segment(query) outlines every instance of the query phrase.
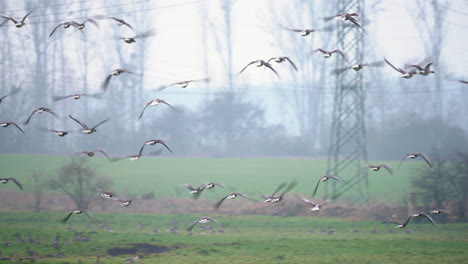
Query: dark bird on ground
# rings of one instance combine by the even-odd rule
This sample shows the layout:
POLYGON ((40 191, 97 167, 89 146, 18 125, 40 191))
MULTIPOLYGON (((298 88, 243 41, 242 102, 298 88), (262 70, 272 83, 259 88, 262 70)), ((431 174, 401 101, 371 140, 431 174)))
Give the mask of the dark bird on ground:
POLYGON ((364 30, 362 26, 357 20, 355 17, 360 16, 356 13, 339 13, 335 15, 323 18, 326 21, 328 21, 334 18, 340 21, 349 21, 351 22, 360 28, 364 30))
POLYGON ((343 182, 341 179, 335 176, 331 175, 326 175, 322 177, 318 180, 318 181, 314 190, 314 193, 313 191, 312 197, 315 197, 315 195, 317 191, 319 184, 322 182, 328 181, 329 179, 333 179, 338 181, 343 182))
POLYGON ((93 98, 98 99, 102 98, 102 94, 100 93, 96 93, 94 94, 75 94, 63 96, 53 96, 52 99, 54 101, 58 101, 63 100, 69 98, 71 98, 77 100, 81 98, 82 97, 89 97, 93 98))
POLYGON ((432 164, 428 156, 423 153, 408 153, 404 155, 400 163, 400 166, 398 167, 401 167, 402 163, 405 159, 405 158, 409 157, 411 159, 415 159, 419 157, 423 158, 425 162, 426 162, 428 166, 432 168, 432 164))
POLYGON ((438 209, 432 209, 434 210, 430 210, 426 213, 429 214, 443 214, 441 213, 447 214, 451 214, 447 211, 438 209))
POLYGON ((270 63, 266 62, 263 60, 256 60, 249 63, 240 71, 238 75, 240 75, 245 69, 251 65, 255 65, 254 64, 258 67, 262 67, 263 66, 269 69, 274 72, 277 77, 279 78, 279 76, 275 69, 272 67, 270 63))
POLYGON ((0 27, 4 25, 8 20, 13 22, 15 25, 15 27, 20 28, 24 26, 25 25, 25 21, 28 16, 32 13, 34 9, 28 13, 19 21, 10 16, 6 15, 0 15, 0 17, 4 18, 5 19, 1 24, 0 22, 0 27))
POLYGON ((226 199, 230 199, 230 200, 234 199, 239 196, 242 197, 249 199, 252 199, 246 195, 242 193, 232 193, 230 194, 229 194, 224 197, 214 205, 215 209, 218 209, 221 205, 226 199))
POLYGON ((13 181, 22 191, 23 189, 23 188, 19 181, 14 178, 0 178, 0 182, 4 184, 7 184, 9 181, 13 181))
POLYGON ((128 44, 135 43, 137 39, 150 37, 155 35, 155 31, 152 29, 147 31, 136 35, 132 37, 124 37, 116 36, 116 39, 122 40, 128 44))
POLYGON ((175 108, 166 101, 161 99, 154 99, 146 103, 146 104, 139 117, 138 120, 140 120, 144 113, 147 108, 151 106, 158 106, 160 104, 164 104, 168 106, 173 110, 176 111, 175 108))
POLYGON ((394 65, 389 62, 385 57, 384 60, 384 61, 395 70, 400 73, 402 78, 409 79, 413 77, 417 72, 413 70, 414 71, 406 71, 400 68, 395 67, 394 65))
POLYGON ((429 62, 431 63, 426 64, 426 66, 424 67, 418 64, 413 64, 409 65, 409 67, 413 67, 417 69, 418 70, 417 74, 421 75, 426 76, 432 73, 436 73, 434 71, 430 69, 433 63, 434 62, 429 62))
POLYGON ((8 94, 1 96, 0 97, 0 103, 7 97, 14 95, 20 92, 21 90, 21 88, 17 87, 13 88, 8 94))
POLYGON ((365 67, 381 67, 384 65, 384 61, 377 61, 377 62, 358 64, 356 64, 346 67, 338 69, 333 70, 332 72, 335 74, 340 74, 346 71, 351 69, 355 71, 359 71, 363 69, 365 67))
POLYGON ((45 112, 47 112, 51 114, 57 118, 59 119, 59 117, 54 113, 52 109, 44 107, 40 107, 33 111, 25 123, 26 126, 30 121, 30 120, 34 114, 41 114, 45 112))
POLYGON ((289 57, 273 57, 271 58, 266 62, 270 63, 271 59, 272 60, 277 63, 281 63, 287 61, 289 62, 296 72, 299 69, 296 66, 289 57))
POLYGON ((378 171, 382 168, 384 168, 392 175, 393 175, 393 171, 391 167, 389 165, 385 164, 376 165, 368 164, 368 166, 367 167, 371 169, 373 171, 378 171))
POLYGON ((102 84, 101 87, 103 90, 107 90, 109 84, 112 76, 118 76, 122 74, 123 73, 127 73, 135 75, 137 74, 127 69, 115 69, 115 70, 111 72, 112 73, 108 75, 102 84))
POLYGON ((208 82, 211 80, 208 78, 203 78, 205 79, 200 79, 186 80, 177 82, 167 85, 160 86, 158 89, 158 91, 161 91, 169 87, 177 85, 181 87, 182 88, 187 88, 190 83, 197 82, 208 82))
POLYGON ((95 154, 95 153, 99 152, 103 154, 105 157, 109 159, 109 156, 104 150, 100 149, 95 149, 97 150, 89 151, 80 151, 77 153, 85 154, 89 157, 93 157, 95 154))
POLYGON ((325 200, 325 201, 319 204, 312 201, 306 198, 299 196, 296 195, 297 199, 306 204, 312 206, 310 210, 314 212, 317 211, 319 211, 322 206, 329 202, 329 200, 325 200))
POLYGON ((341 50, 337 49, 331 51, 327 51, 320 48, 313 50, 312 54, 316 53, 317 52, 321 52, 325 58, 329 58, 331 57, 333 53, 337 53, 341 55, 341 56, 344 60, 348 60, 347 59, 345 55, 341 50))
POLYGON ((89 22, 99 28, 99 26, 97 22, 93 19, 87 19, 82 22, 84 23, 79 23, 75 21, 68 21, 58 24, 49 35, 49 39, 51 37, 58 28, 62 26, 65 29, 70 28, 68 27, 72 26, 80 30, 80 31, 85 28, 85 24, 88 22, 89 22))
POLYGON ((168 150, 172 153, 173 153, 171 149, 169 147, 163 140, 157 139, 146 140, 145 142, 142 146, 139 153, 141 155, 145 146, 148 145, 152 145, 161 144, 168 150))
POLYGON ((188 227, 187 230, 189 232, 198 224, 202 224, 207 223, 211 221, 212 222, 220 225, 220 222, 215 219, 210 217, 204 216, 197 220, 188 227))
POLYGON ((61 222, 65 224, 73 214, 79 215, 80 214, 85 214, 87 216, 92 220, 94 220, 94 218, 87 212, 83 210, 73 210, 75 211, 71 211, 66 217, 61 220, 61 222))
POLYGON ((285 26, 281 25, 279 26, 281 26, 287 30, 297 33, 301 36, 308 36, 310 33, 322 31, 327 32, 331 31, 335 28, 333 26, 323 27, 325 28, 309 29, 299 29, 289 28, 285 26))
POLYGON ((25 133, 20 126, 16 124, 17 123, 10 121, 6 121, 8 122, 4 122, 0 123, 0 127, 7 127, 11 125, 15 126, 15 128, 16 126, 18 130, 20 130, 24 135, 25 133))
POLYGON ((393 221, 389 221, 392 223, 397 224, 396 228, 405 228, 410 221, 412 219, 418 217, 424 217, 429 220, 432 225, 436 226, 436 224, 434 220, 427 214, 423 212, 418 212, 409 216, 405 223, 401 223, 393 221))
POLYGON ((70 115, 69 116, 70 118, 82 126, 83 129, 81 131, 85 134, 91 134, 95 132, 97 132, 96 128, 101 125, 107 122, 110 119, 106 119, 100 122, 93 127, 89 127, 83 122, 76 119, 70 115))
POLYGON ((284 183, 280 184, 273 194, 270 196, 264 196, 264 202, 274 202, 278 203, 280 202, 284 199, 284 195, 291 190, 297 185, 297 181, 291 181, 291 183, 286 187, 286 184, 287 183, 284 183), (285 187, 287 188, 284 189, 280 196, 275 196, 275 194, 283 188, 285 187))

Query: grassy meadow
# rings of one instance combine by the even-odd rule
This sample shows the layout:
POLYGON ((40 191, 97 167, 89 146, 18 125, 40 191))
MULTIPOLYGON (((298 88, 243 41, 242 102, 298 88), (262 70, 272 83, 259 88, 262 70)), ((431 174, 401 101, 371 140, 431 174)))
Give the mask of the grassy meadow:
POLYGON ((354 222, 335 219, 311 217, 236 216, 224 215, 213 215, 223 225, 208 224, 196 226, 190 237, 185 229, 201 215, 119 214, 93 213, 96 223, 82 215, 74 215, 65 226, 58 221, 64 217, 64 213, 54 212, 9 212, 1 211, 0 222, 4 227, 1 233, 4 240, 10 242, 11 246, 0 245, 0 250, 4 256, 12 256, 17 259, 27 256, 27 251, 32 250, 38 253, 41 258, 37 263, 94 263, 97 255, 101 256, 101 263, 121 263, 126 259, 137 254, 142 258, 137 263, 253 263, 360 263, 426 263, 465 263, 468 256, 468 229, 466 224, 445 224, 434 227, 428 224, 410 224, 406 229, 396 230, 393 224, 385 224, 377 222, 354 222), (90 232, 89 242, 73 241, 76 232, 90 232), (58 249, 51 246, 57 233, 61 235, 58 249), (40 241, 40 245, 28 243, 28 231, 34 240, 40 241), (178 227, 177 233, 167 232, 166 228, 174 225, 178 227), (20 244, 14 234, 20 234, 27 242, 20 244), (104 230, 101 225, 103 221, 112 232, 104 230), (215 233, 201 227, 211 225, 215 233), (64 254, 62 258, 55 257, 60 252, 64 254), (65 231, 70 225, 74 230, 65 231), (152 232, 157 227, 157 233, 152 232))
MULTIPOLYGON (((208 192, 204 195, 210 199, 217 199, 220 195, 233 190, 256 196, 260 193, 270 193, 283 181, 297 180, 298 184, 294 190, 296 192, 310 195, 318 179, 326 173, 326 160, 304 159, 247 158, 228 158, 224 159, 212 158, 184 158, 146 157, 136 161, 123 160, 118 162, 112 163, 101 157, 92 157, 89 164, 101 175, 111 178, 113 182, 112 190, 121 193, 131 194, 139 196, 145 193, 154 192, 157 197, 176 196, 175 187, 185 183, 197 186, 202 183, 212 181, 222 183, 232 188, 225 190, 220 190, 217 194, 208 192)), ((43 182, 57 175, 57 169, 70 161, 70 157, 60 156, 34 155, 20 155, 2 154, 0 158, 0 164, 4 177, 16 177, 25 187, 25 191, 32 191, 32 180, 31 175, 36 172, 44 173, 43 182)), ((410 177, 426 165, 419 161, 405 161, 401 169, 398 169, 399 161, 389 161, 394 169, 394 177, 383 170, 376 172, 369 171, 370 200, 382 202, 399 201, 404 190, 411 191, 410 177)), ((356 192, 350 191, 341 197, 345 199, 352 198, 356 192)), ((16 186, 10 184, 0 187, 4 189, 15 190, 16 186)), ((345 172, 340 176, 345 180, 349 178, 345 172)), ((325 188, 319 188, 318 196, 325 188)), ((383 161, 370 161, 375 164, 383 161)))

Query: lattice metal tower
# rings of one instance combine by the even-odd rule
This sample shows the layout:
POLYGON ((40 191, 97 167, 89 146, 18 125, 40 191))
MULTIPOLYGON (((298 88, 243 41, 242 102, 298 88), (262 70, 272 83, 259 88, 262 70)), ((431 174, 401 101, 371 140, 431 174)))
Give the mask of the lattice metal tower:
MULTIPOLYGON (((368 186, 368 170, 363 168, 367 163, 366 129, 365 122, 365 100, 366 94, 363 85, 363 71, 348 70, 336 76, 336 86, 335 90, 333 112, 327 168, 329 173, 337 176, 345 180, 348 184, 342 184, 334 182, 331 185, 331 191, 326 186, 326 196, 332 198, 348 191, 356 192, 356 202, 363 203, 367 202, 369 197, 368 186)), ((337 68, 342 68, 351 65, 363 63, 364 53, 364 32, 349 21, 337 21, 337 48, 343 51, 348 56, 348 62, 338 58, 336 63, 337 68)), ((359 13, 358 19, 362 21, 364 10, 364 0, 337 0, 337 6, 338 8, 337 13, 359 13)))

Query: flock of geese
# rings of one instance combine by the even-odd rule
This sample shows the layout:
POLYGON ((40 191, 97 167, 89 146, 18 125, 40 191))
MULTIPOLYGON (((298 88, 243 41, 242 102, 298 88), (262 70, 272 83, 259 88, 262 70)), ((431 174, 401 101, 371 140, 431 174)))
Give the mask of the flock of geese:
MULTIPOLYGON (((426 76, 435 72, 431 69, 432 62, 423 65, 417 64, 408 65, 403 68, 396 67, 385 58, 383 61, 357 64, 332 71, 337 75, 351 69, 359 72, 365 67, 382 67, 385 63, 399 73, 402 78, 409 79, 416 75, 426 76)), ((99 28, 98 19, 110 19, 115 21, 118 26, 125 26, 132 30, 135 30, 127 21, 116 17, 98 16, 86 19, 81 23, 72 20, 63 22, 52 28, 49 38, 58 33, 60 28, 64 29, 74 28, 81 32, 90 24, 99 28)), ((138 75, 129 69, 116 69, 106 76, 101 86, 101 92, 92 94, 76 94, 55 96, 51 99, 55 101, 70 99, 78 100, 83 97, 100 99, 108 89, 112 80, 117 76, 124 74, 138 75)), ((297 72, 298 68, 290 57, 283 56, 269 58, 268 60, 259 59, 249 62, 238 74, 242 74, 249 66, 263 67, 269 69, 279 78, 279 74, 272 65, 273 62, 277 64, 287 62, 297 72)), ((281 183, 271 195, 262 195, 263 201, 267 203, 280 203, 285 199, 285 195, 297 185, 296 180, 288 183, 281 183)), ((341 13, 324 18, 325 22, 335 18, 339 21, 355 26, 364 33, 364 28, 357 19, 358 13, 341 13)), ((212 189, 216 187, 224 187, 224 184, 211 182, 202 184, 196 188, 186 183, 182 187, 187 189, 194 199, 198 199, 205 189, 212 189)), ((431 224, 436 225, 435 221, 431 218, 429 214, 447 213, 442 210, 432 210, 427 212, 417 212, 410 215, 404 223, 394 222, 397 228, 404 228, 412 219, 420 217, 426 218, 431 224)), ((91 126, 69 114, 68 117, 79 125, 83 134, 89 135, 97 132, 97 128, 110 120, 109 118, 101 121, 91 126)), ((170 148, 162 139, 152 139, 144 142, 137 154, 124 157, 134 161, 141 157, 146 146, 160 144, 172 153, 170 148)), ((0 26, 6 26, 9 21, 17 28, 21 28, 26 25, 26 20, 33 10, 19 20, 7 15, 0 15, 3 20, 0 26)), ((332 26, 314 29, 299 29, 291 28, 281 25, 284 29, 298 34, 303 37, 315 32, 325 32, 333 30, 332 26)), ((256 200, 243 193, 235 192, 224 195, 219 201, 214 204, 214 208, 219 209, 224 202, 240 197, 250 200, 256 200)), ((125 207, 132 205, 132 200, 122 199, 115 193, 99 189, 101 197, 117 201, 125 207)), ((343 51, 336 49, 329 51, 318 47, 310 54, 321 53, 326 60, 335 54, 340 56, 343 60, 347 61, 347 56, 343 51)), ((135 43, 138 39, 154 36, 154 30, 149 30, 130 37, 117 37, 115 38, 129 44, 135 43)), ((28 125, 36 114, 47 113, 56 118, 60 117, 49 107, 39 107, 31 112, 24 125, 28 125)), ((137 120, 142 118, 148 107, 163 104, 175 111, 173 106, 163 99, 156 98, 146 103, 137 120)), ((346 184, 345 180, 333 175, 325 175, 318 180, 312 194, 314 198, 321 183, 331 180, 346 184)), ((403 156, 400 165, 407 158, 413 159, 422 158, 428 166, 433 167, 429 157, 423 153, 408 153, 403 156)), ((316 203, 307 198, 296 196, 298 200, 309 206, 311 211, 317 211, 328 202, 316 203)), ((209 82, 208 78, 177 82, 159 87, 159 91, 175 85, 185 88, 192 82, 209 82)), ((212 217, 204 216, 193 222, 187 229, 189 233, 196 225, 211 222, 218 224, 221 223, 212 217)), ((100 153, 106 157, 115 161, 122 158, 111 158, 102 148, 90 151, 80 151, 78 152, 92 158, 96 153, 100 153)), ((67 222, 71 216, 84 214, 91 219, 94 219, 90 213, 80 209, 69 212, 62 220, 63 224, 67 222)), ((387 164, 373 165, 369 163, 368 168, 373 171, 378 171, 383 168, 393 175, 393 169, 387 164)), ((25 134, 24 128, 12 121, 0 122, 0 127, 8 127, 13 124, 21 133, 25 134)), ((23 187, 16 178, 0 178, 1 183, 14 182, 22 191, 23 187)), ((73 131, 46 129, 61 137, 67 136, 73 131)), ((14 88, 11 92, 0 97, 0 103, 8 97, 20 93, 20 88, 14 88)), ((468 85, 467 81, 460 80, 459 81, 468 85)))

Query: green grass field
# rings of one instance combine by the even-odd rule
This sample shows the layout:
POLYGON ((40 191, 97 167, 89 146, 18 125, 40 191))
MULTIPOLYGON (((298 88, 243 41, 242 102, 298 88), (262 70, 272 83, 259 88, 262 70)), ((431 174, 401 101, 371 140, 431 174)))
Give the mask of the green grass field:
MULTIPOLYGON (((465 263, 468 258, 468 224, 442 224, 435 227, 425 223, 419 224, 411 223, 406 229, 395 230, 394 225, 375 222, 356 222, 314 217, 289 217, 212 215, 223 224, 224 233, 212 233, 197 226, 190 237, 184 229, 200 215, 121 214, 111 214, 95 213, 94 217, 99 221, 105 221, 114 232, 107 232, 83 215, 73 216, 65 226, 59 222, 65 213, 51 212, 0 212, 0 213, 1 232, 3 239, 13 244, 9 247, 1 245, 0 250, 5 257, 13 253, 16 258, 25 257, 28 248, 38 253, 42 257, 37 263, 80 263, 94 263, 97 255, 102 255, 101 263, 120 263, 133 255, 136 249, 141 258, 138 263, 243 263, 344 263, 348 264, 359 263, 425 263, 465 263), (90 242, 72 241, 75 232, 91 232, 90 242), (171 221, 175 221, 180 230, 174 235, 164 229, 169 226, 171 221), (61 239, 59 250, 51 247, 56 233, 60 233, 61 239), (28 244, 28 232, 42 245, 28 244), (27 243, 19 244, 13 234, 20 233, 27 243), (160 253, 151 253, 151 251, 165 247, 168 251, 160 253), (58 252, 63 252, 64 258, 55 257, 58 252), (69 225, 73 227, 74 231, 64 231, 69 225), (321 233, 326 230, 334 230, 333 234, 321 233), (158 226, 158 234, 151 233, 158 226), (147 226, 141 230, 139 224, 147 226), (119 253, 114 257, 108 253, 119 253), (359 232, 351 232, 354 228, 359 232)), ((221 228, 216 225, 212 225, 217 232, 221 228)))
MULTIPOLYGON (((114 163, 108 162, 105 158, 90 158, 90 164, 102 175, 110 177, 114 184, 112 189, 118 192, 140 195, 145 193, 154 192, 158 196, 175 196, 175 187, 185 183, 197 186, 202 183, 212 181, 223 183, 238 191, 253 195, 272 192, 281 182, 296 179, 299 183, 294 191, 300 193, 311 194, 318 179, 326 173, 326 160, 298 159, 274 159, 270 158, 256 159, 177 158, 160 158, 149 157, 136 161, 125 160, 114 163)), ((58 168, 70 161, 69 157, 39 155, 12 155, 2 154, 0 158, 0 164, 4 177, 15 177, 23 183, 26 191, 32 191, 32 172, 42 172, 45 176, 43 180, 49 179, 56 176, 58 168)), ((394 167, 394 177, 384 171, 375 172, 369 171, 369 185, 371 200, 384 202, 397 201, 405 189, 408 193, 411 189, 409 178, 426 165, 422 162, 414 162, 408 161, 403 164, 401 170, 397 169, 399 162, 387 162, 394 167)), ((13 190, 17 187, 9 184, 0 188, 13 190)), ((342 198, 350 198, 356 192, 348 192, 342 198)), ((346 180, 350 177, 346 171, 340 176, 346 180)), ((207 194, 209 198, 214 199, 220 195, 207 194)), ((319 195, 323 188, 319 188, 319 195)), ((374 164, 381 161, 373 161, 374 164)))

